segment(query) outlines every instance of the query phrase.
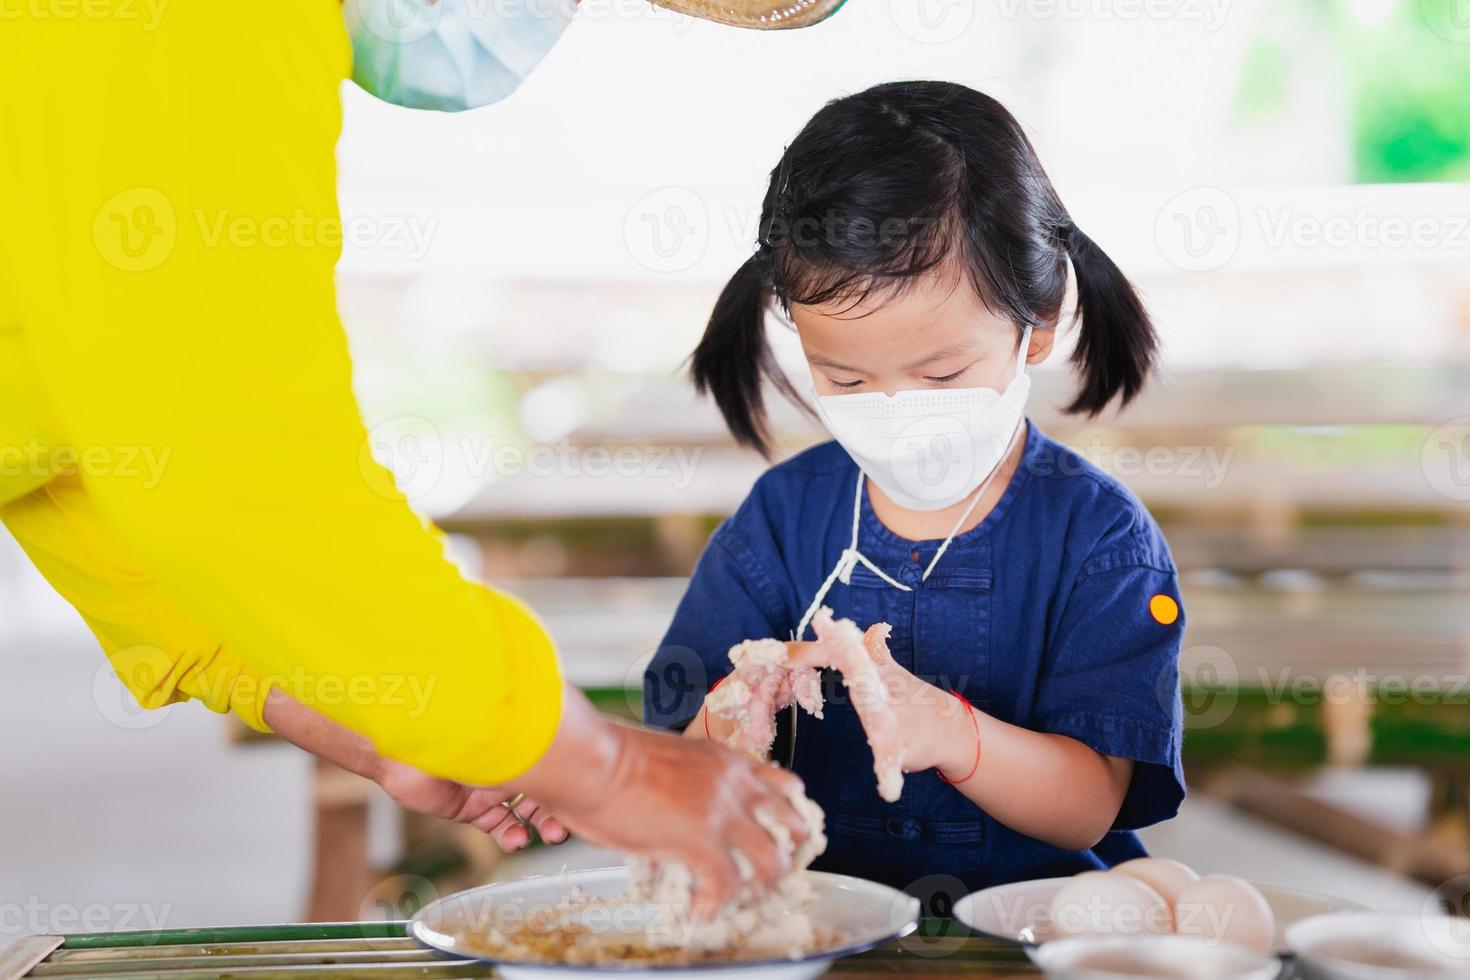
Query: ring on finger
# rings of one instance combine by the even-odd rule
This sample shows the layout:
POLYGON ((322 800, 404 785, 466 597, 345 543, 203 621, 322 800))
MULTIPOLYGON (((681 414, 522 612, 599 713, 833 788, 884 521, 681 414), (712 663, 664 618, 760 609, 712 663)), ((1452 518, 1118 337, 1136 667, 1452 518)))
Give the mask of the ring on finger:
POLYGON ((525 820, 517 811, 516 808, 525 798, 525 793, 518 793, 510 799, 501 802, 499 805, 507 809, 512 817, 524 824, 525 820))

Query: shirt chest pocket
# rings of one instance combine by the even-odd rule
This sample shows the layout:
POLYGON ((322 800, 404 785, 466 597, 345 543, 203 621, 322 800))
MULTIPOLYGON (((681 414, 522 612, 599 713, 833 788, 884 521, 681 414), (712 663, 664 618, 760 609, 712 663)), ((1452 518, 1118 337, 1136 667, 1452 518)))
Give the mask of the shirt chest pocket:
POLYGON ((863 566, 854 569, 849 587, 841 590, 841 604, 834 603, 834 610, 864 627, 886 621, 893 629, 889 648, 898 662, 922 679, 945 691, 958 690, 982 711, 989 691, 992 577, 990 568, 943 568, 941 564, 923 584, 918 581, 921 570, 906 566, 895 577, 914 591, 900 591, 863 566))
POLYGON ((992 607, 992 575, 989 569, 961 569, 940 573, 938 569, 914 596, 913 641, 913 664, 910 668, 915 674, 944 691, 957 690, 980 710, 988 710, 991 665, 992 607))

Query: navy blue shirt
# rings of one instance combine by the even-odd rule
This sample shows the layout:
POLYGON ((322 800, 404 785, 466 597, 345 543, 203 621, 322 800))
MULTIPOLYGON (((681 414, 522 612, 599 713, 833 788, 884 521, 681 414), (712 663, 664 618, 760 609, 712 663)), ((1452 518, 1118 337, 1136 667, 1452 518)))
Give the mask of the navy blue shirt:
MULTIPOLYGON (((1173 817, 1186 794, 1180 760, 1182 721, 1177 660, 1185 617, 1154 616, 1152 597, 1179 598, 1176 570, 1162 534, 1142 504, 1113 479, 1030 425, 1021 464, 998 503, 980 525, 956 538, 926 581, 919 580, 941 542, 904 540, 881 524, 863 493, 858 548, 880 568, 914 591, 897 590, 861 565, 829 591, 824 604, 864 628, 881 621, 892 625, 891 652, 902 666, 941 689, 958 689, 980 710, 1013 725, 1074 738, 1102 753, 1135 761, 1133 779, 1112 830, 1096 848, 1081 852, 1063 851, 1000 824, 932 772, 910 773, 898 802, 889 805, 877 795, 870 748, 840 682, 826 671, 824 719, 802 714, 796 722, 791 766, 827 815, 828 850, 813 866, 905 887, 938 876, 970 889, 1107 867, 1145 853, 1133 830, 1173 817)), ((681 728, 695 716, 710 685, 729 672, 728 649, 747 638, 788 638, 850 540, 858 469, 841 447, 829 441, 765 472, 741 508, 714 533, 644 680, 644 715, 649 724, 681 728)))

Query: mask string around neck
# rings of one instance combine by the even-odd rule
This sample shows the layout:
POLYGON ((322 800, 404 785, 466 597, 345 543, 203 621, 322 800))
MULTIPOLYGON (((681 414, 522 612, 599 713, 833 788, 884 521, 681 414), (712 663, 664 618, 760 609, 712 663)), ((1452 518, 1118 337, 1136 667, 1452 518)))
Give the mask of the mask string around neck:
POLYGON ((804 614, 792 638, 797 641, 802 637, 815 614, 833 585, 839 581, 849 585, 852 570, 860 563, 888 584, 903 591, 912 591, 911 587, 895 580, 859 551, 858 544, 864 476, 860 469, 858 474, 854 500, 852 529, 849 546, 842 552, 837 563, 820 588, 804 614))
POLYGON ((921 577, 921 581, 926 581, 933 570, 974 510, 985 491, 1001 468, 1015 446, 1017 437, 1025 425, 1024 418, 1018 422, 1008 443, 1000 464, 989 474, 972 495, 971 501, 940 546, 921 577))

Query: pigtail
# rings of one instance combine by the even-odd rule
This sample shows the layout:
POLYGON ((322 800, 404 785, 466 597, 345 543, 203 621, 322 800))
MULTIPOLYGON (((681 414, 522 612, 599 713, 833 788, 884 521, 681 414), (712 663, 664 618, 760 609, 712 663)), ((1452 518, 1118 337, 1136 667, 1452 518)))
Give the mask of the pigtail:
POLYGON ((719 295, 703 335, 691 358, 691 373, 697 392, 711 394, 735 440, 770 457, 770 440, 762 390, 762 377, 777 377, 778 372, 764 331, 769 292, 766 255, 758 251, 741 266, 719 295))
POLYGON ((1079 390, 1065 411, 1096 416, 1117 396, 1125 406, 1142 388, 1154 364, 1158 347, 1156 332, 1134 288, 1114 262, 1085 234, 1068 222, 1062 233, 1062 242, 1074 269, 1077 292, 1077 311, 1073 322, 1080 321, 1078 337, 1071 359, 1081 378, 1079 390))

